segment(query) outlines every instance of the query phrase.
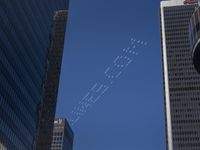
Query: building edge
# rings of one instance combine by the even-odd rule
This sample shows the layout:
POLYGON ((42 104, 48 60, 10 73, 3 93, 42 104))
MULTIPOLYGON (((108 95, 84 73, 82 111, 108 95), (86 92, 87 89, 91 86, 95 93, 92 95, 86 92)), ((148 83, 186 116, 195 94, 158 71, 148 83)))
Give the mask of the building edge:
MULTIPOLYGON (((164 72, 163 70, 164 86, 164 91, 165 99, 164 97, 165 105, 165 113, 166 123, 165 123, 167 127, 166 130, 167 146, 168 150, 173 150, 173 142, 172 131, 171 114, 170 100, 169 89, 168 71, 167 60, 167 52, 166 43, 165 30, 164 13, 164 8, 167 4, 167 6, 170 5, 167 2, 169 1, 161 1, 160 4, 161 23, 161 30, 162 40, 161 45, 162 43, 162 55, 163 65, 162 65, 164 72)), ((170 4, 171 5, 171 2, 170 4)))

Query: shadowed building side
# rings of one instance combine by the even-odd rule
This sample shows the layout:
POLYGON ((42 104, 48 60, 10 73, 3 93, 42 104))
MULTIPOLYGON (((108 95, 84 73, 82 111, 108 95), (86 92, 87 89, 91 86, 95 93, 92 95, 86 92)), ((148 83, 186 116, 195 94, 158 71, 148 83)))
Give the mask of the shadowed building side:
POLYGON ((51 146, 52 136, 53 130, 53 126, 56 108, 58 90, 59 86, 59 82, 61 67, 63 52, 65 33, 67 17, 67 11, 65 10, 60 10, 55 13, 52 33, 51 38, 51 42, 48 54, 47 69, 46 79, 44 83, 44 92, 43 99, 41 107, 39 127, 38 135, 36 145, 36 150, 50 150, 51 146))

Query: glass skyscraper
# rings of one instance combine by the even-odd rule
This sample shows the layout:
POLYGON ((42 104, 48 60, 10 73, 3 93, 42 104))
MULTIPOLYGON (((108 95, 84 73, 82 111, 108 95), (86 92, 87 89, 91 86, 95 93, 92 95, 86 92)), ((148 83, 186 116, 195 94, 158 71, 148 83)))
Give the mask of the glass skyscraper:
POLYGON ((36 133, 38 129, 39 117, 39 112, 43 99, 44 85, 46 79, 47 65, 48 63, 47 58, 50 46, 54 12, 60 10, 66 10, 68 7, 68 2, 65 0, 1 0, 0 5, 0 142, 6 149, 13 150, 32 150, 36 137, 36 133))
POLYGON ((190 19, 197 6, 197 1, 193 0, 172 0, 168 1, 161 1, 161 38, 162 56, 163 70, 164 96, 165 112, 166 128, 167 150, 200 150, 200 77, 193 65, 192 57, 190 48, 189 35, 189 25, 190 19))
POLYGON ((73 132, 66 119, 62 118, 56 118, 54 122, 53 136, 51 150, 72 150, 73 148, 73 136, 74 138, 73 132))

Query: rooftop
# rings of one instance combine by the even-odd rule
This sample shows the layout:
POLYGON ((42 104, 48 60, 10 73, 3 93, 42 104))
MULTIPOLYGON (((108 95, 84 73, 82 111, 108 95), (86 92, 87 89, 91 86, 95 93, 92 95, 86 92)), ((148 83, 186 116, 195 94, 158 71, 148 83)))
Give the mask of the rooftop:
POLYGON ((162 7, 177 6, 184 5, 197 4, 198 2, 198 0, 164 0, 166 1, 161 1, 160 6, 162 7))

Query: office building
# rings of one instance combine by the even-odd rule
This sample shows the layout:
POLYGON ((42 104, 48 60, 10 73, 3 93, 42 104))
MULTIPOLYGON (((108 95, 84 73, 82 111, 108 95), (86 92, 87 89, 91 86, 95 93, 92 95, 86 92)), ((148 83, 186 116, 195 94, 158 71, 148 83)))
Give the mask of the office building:
POLYGON ((36 144, 37 146, 36 150, 48 150, 51 148, 51 144, 53 131, 53 124, 55 116, 56 105, 57 101, 57 95, 58 91, 60 74, 62 59, 64 42, 66 25, 67 17, 67 11, 65 10, 60 10, 55 13, 53 23, 53 28, 51 36, 51 41, 49 49, 48 58, 48 63, 47 70, 46 79, 44 83, 44 88, 43 103, 41 108, 40 117, 39 128, 37 140, 36 144))
POLYGON ((166 134, 167 150, 200 150, 200 77, 193 65, 190 48, 189 35, 189 25, 190 19, 197 6, 197 1, 192 0, 171 0, 169 1, 162 1, 160 6, 161 10, 161 40, 162 54, 164 94, 165 115, 166 129, 166 134))
POLYGON ((1 0, 0 5, 0 72, 0 143, 9 150, 32 150, 35 146, 37 136, 36 134, 39 128, 39 111, 42 106, 44 88, 44 83, 46 79, 47 66, 48 62, 47 56, 50 47, 53 17, 56 10, 65 10, 68 8, 68 4, 66 0, 1 0))
POLYGON ((73 148, 73 136, 74 138, 73 132, 70 127, 66 119, 60 118, 56 118, 54 122, 53 136, 51 150, 72 150, 73 148))

